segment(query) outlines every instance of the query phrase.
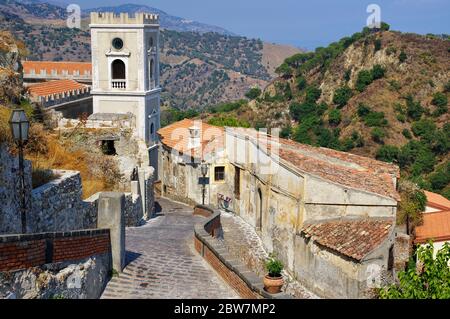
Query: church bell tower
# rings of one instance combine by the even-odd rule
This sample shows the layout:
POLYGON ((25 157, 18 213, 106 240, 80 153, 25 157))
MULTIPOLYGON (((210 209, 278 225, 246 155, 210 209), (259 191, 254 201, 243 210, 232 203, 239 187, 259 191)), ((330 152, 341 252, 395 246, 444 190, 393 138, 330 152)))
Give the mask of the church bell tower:
POLYGON ((92 12, 90 18, 92 61, 92 79, 93 113, 108 113, 121 114, 132 113, 135 118, 135 136, 145 140, 149 146, 155 145, 157 139, 156 133, 160 126, 160 94, 161 90, 159 80, 159 15, 144 13, 136 13, 133 17, 124 12, 119 15, 109 12, 104 13, 92 12))

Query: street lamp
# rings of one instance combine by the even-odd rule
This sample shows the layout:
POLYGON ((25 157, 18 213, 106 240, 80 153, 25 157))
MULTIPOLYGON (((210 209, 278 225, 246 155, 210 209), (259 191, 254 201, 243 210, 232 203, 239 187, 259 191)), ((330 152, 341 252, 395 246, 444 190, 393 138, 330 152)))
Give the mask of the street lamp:
POLYGON ((203 177, 202 188, 202 204, 205 205, 205 201, 206 183, 206 178, 205 178, 208 172, 208 165, 207 163, 203 161, 201 165, 201 173, 203 177))
POLYGON ((14 141, 18 144, 19 150, 19 171, 20 185, 21 213, 22 233, 26 233, 26 209, 25 186, 24 161, 23 154, 23 148, 24 144, 28 139, 30 123, 23 109, 13 109, 9 122, 11 129, 12 134, 14 141))

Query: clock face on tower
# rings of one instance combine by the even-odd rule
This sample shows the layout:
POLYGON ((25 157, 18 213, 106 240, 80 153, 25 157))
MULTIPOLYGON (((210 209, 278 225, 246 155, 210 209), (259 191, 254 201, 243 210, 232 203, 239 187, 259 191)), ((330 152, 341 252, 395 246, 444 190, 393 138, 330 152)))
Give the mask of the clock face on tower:
POLYGON ((121 50, 123 47, 123 40, 119 38, 114 38, 112 41, 112 46, 117 50, 121 50))

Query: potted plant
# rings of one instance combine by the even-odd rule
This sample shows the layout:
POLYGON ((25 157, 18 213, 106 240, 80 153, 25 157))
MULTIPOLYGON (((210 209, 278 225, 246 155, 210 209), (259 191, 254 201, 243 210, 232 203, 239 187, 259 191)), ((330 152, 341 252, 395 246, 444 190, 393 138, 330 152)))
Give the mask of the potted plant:
POLYGON ((263 282, 265 287, 265 290, 270 293, 273 294, 279 293, 284 283, 283 277, 282 277, 281 273, 284 267, 281 261, 277 259, 273 256, 270 256, 266 262, 265 267, 268 273, 264 278, 263 282))

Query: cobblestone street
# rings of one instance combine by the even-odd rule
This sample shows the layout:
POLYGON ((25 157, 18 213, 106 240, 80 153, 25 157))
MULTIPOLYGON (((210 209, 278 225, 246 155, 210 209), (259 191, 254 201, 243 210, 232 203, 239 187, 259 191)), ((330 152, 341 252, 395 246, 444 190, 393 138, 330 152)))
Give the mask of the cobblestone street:
POLYGON ((222 298, 238 298, 238 296, 195 251, 193 247, 193 225, 204 218, 192 215, 192 208, 159 197, 157 201, 161 207, 161 211, 151 220, 141 227, 127 228, 126 235, 126 267, 121 274, 111 278, 101 298, 203 298, 207 299, 222 298))

